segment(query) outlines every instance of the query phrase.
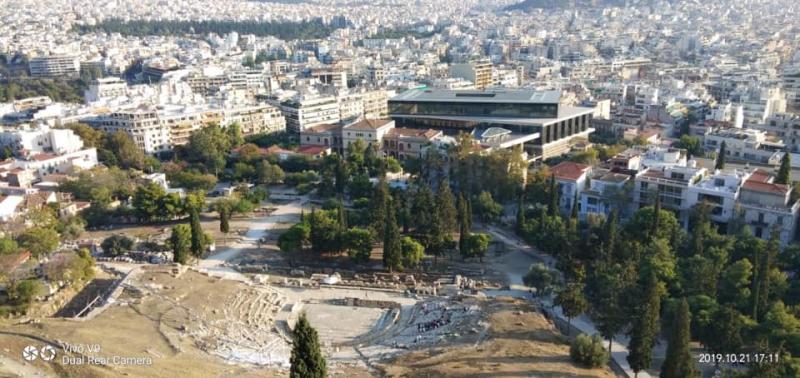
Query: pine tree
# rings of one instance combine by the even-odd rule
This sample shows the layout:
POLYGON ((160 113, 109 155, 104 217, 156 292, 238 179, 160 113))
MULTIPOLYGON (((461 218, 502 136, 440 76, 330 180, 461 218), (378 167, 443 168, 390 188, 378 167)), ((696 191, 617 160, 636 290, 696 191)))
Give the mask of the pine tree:
POLYGON ((558 215, 559 205, 559 196, 558 189, 554 175, 551 175, 549 189, 549 198, 548 211, 548 215, 553 216, 558 215))
POLYGON ((402 269, 402 248, 399 230, 396 221, 394 211, 392 206, 388 206, 388 210, 386 213, 386 219, 384 223, 383 252, 383 259, 384 265, 390 271, 402 269))
POLYGON ((664 378, 687 378, 698 377, 699 373, 695 364, 694 359, 690 352, 689 344, 690 340, 690 316, 688 303, 684 297, 680 302, 675 312, 666 353, 666 357, 661 367, 661 372, 660 376, 664 378))
POLYGON ((718 153, 715 165, 715 169, 718 170, 722 170, 725 168, 726 158, 726 150, 727 150, 725 141, 724 140, 721 144, 720 149, 718 153))
POLYGON ((290 376, 292 378, 325 378, 327 374, 326 362, 321 351, 317 332, 308 322, 304 312, 298 319, 293 333, 294 339, 292 345, 290 376))
POLYGON ((791 185, 791 159, 789 153, 784 153, 774 182, 778 184, 782 184, 791 185))
POLYGON ((636 376, 641 371, 650 368, 652 361, 652 350, 654 346, 658 335, 660 306, 660 295, 658 283, 655 274, 651 274, 647 281, 642 299, 644 301, 637 311, 637 315, 634 321, 630 336, 629 348, 629 353, 627 359, 636 376))
POLYGON ((190 217, 191 239, 191 251, 194 256, 199 257, 204 253, 205 249, 205 236, 201 225, 198 211, 192 208, 190 217))
POLYGON ((588 308, 589 304, 583 292, 583 283, 577 282, 573 282, 567 284, 563 289, 559 290, 554 299, 554 303, 562 308, 563 314, 568 318, 568 329, 571 324, 571 319, 584 313, 588 308))

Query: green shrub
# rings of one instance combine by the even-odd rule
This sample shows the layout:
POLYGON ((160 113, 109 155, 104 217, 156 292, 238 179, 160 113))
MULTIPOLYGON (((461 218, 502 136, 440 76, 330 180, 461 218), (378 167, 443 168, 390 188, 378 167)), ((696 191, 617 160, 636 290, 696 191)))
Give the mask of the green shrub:
POLYGON ((579 334, 573 341, 570 348, 570 358, 576 363, 587 368, 597 368, 607 364, 609 357, 609 353, 604 348, 602 339, 599 336, 595 335, 591 337, 585 334, 579 334))

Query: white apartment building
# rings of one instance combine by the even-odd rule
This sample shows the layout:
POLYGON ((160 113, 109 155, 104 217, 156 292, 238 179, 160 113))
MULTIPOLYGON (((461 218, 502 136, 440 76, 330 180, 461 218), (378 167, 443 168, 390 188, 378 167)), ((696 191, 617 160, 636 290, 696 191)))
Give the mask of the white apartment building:
POLYGON ((762 124, 748 126, 748 127, 766 132, 783 140, 789 150, 796 152, 800 152, 800 115, 792 113, 779 113, 771 116, 762 124))
POLYGON ((28 154, 50 152, 58 154, 62 154, 80 151, 83 147, 83 141, 72 130, 66 129, 52 129, 45 125, 34 129, 28 128, 4 128, 0 129, 0 145, 9 147, 16 151, 24 151, 28 154))
POLYGON ((704 142, 706 150, 718 151, 724 141, 726 145, 726 155, 729 159, 738 161, 751 162, 763 164, 776 165, 780 164, 785 146, 782 141, 769 141, 766 132, 758 130, 746 129, 716 128, 706 132, 704 142))
POLYGON ((800 209, 800 202, 791 200, 791 186, 774 183, 774 176, 764 170, 756 169, 744 182, 741 189, 739 204, 743 220, 751 229, 754 236, 768 240, 773 232, 777 230, 782 246, 794 241, 800 209))
POLYGON ((631 176, 626 174, 604 171, 596 173, 589 181, 588 188, 585 188, 579 195, 580 206, 579 207, 579 215, 580 219, 585 221, 590 214, 602 215, 607 218, 615 208, 620 218, 625 218, 628 212, 629 204, 627 197, 626 185, 631 182, 631 176))
POLYGON ((271 103, 279 108, 283 114, 286 120, 286 130, 296 134, 308 127, 324 124, 335 123, 340 122, 340 111, 339 104, 336 97, 330 96, 304 99, 295 98, 282 101, 272 100, 271 103))
POLYGON ((127 133, 139 149, 149 154, 153 154, 172 150, 172 145, 170 139, 170 132, 168 128, 161 124, 157 110, 150 108, 141 108, 132 110, 122 110, 112 113, 100 116, 86 122, 94 127, 107 132, 115 132, 119 131, 127 133))
POLYGON ((800 112, 800 66, 784 68, 781 79, 782 79, 782 87, 786 94, 787 106, 787 110, 795 112, 800 112))
POLYGON ((688 198, 690 208, 700 203, 705 203, 711 206, 709 215, 711 220, 719 224, 727 224, 735 215, 736 204, 739 198, 740 187, 749 176, 750 174, 743 171, 736 170, 734 171, 718 171, 705 177, 695 185, 688 188, 689 193, 688 198))
POLYGON ((95 167, 98 163, 97 153, 95 148, 89 148, 60 154, 41 152, 43 153, 32 154, 20 159, 15 159, 13 165, 16 168, 33 172, 34 178, 38 178, 50 174, 71 174, 81 170, 86 170, 95 167))
POLYGON ((285 130, 285 121, 281 112, 273 106, 263 104, 224 108, 214 108, 203 106, 192 107, 174 105, 123 110, 94 118, 86 121, 94 127, 109 132, 122 131, 128 134, 142 151, 149 154, 171 151, 174 146, 186 144, 191 134, 195 131, 213 124, 226 127, 235 123, 239 125, 243 135, 277 132, 285 130))
POLYGON ((80 73, 80 62, 77 55, 51 55, 31 58, 29 61, 29 69, 31 77, 44 77, 65 78, 63 77, 73 78, 78 77, 80 73))
POLYGON ((706 168, 679 166, 671 166, 659 168, 647 168, 636 175, 633 193, 633 202, 640 207, 651 205, 655 202, 655 194, 660 196, 662 207, 676 211, 680 223, 683 227, 687 227, 691 208, 697 201, 690 198, 690 188, 696 185, 706 174, 706 168))
POLYGON ((755 125, 762 124, 772 115, 778 113, 782 113, 786 111, 787 103, 784 92, 779 88, 752 88, 741 94, 735 93, 731 96, 739 99, 739 104, 742 108, 744 125, 755 125))
POLYGON ((84 93, 84 98, 87 103, 91 103, 113 99, 126 96, 128 95, 128 87, 127 83, 120 79, 115 77, 109 77, 107 78, 100 78, 91 83, 88 88, 84 93))
POLYGON ((286 127, 286 122, 284 117, 280 110, 273 106, 265 104, 258 104, 260 105, 244 106, 224 109, 222 121, 220 125, 224 127, 234 124, 238 124, 243 135, 250 135, 262 133, 272 133, 285 131, 286 127))
POLYGON ((563 213, 567 213, 571 211, 573 206, 579 206, 581 198, 577 195, 585 190, 588 179, 592 171, 592 167, 588 165, 573 162, 565 161, 551 168, 551 173, 555 178, 559 193, 559 207, 563 213))

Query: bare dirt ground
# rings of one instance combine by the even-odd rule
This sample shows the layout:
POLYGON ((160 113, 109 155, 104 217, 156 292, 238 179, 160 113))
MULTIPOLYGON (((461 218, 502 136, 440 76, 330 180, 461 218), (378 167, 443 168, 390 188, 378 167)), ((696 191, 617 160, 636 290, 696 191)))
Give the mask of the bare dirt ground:
POLYGON ((0 363, 0 376, 31 375, 14 373, 20 363, 33 371, 37 370, 44 376, 98 377, 115 376, 169 377, 184 376, 212 377, 225 376, 286 376, 285 368, 234 365, 217 353, 222 344, 212 344, 212 338, 203 338, 217 331, 202 330, 204 326, 221 328, 222 338, 230 335, 224 333, 248 330, 248 334, 258 336, 258 331, 269 324, 258 311, 249 311, 251 302, 257 306, 268 300, 264 297, 250 296, 252 289, 238 282, 211 278, 189 270, 179 278, 173 277, 161 268, 142 273, 138 280, 151 292, 142 294, 127 291, 118 299, 127 305, 112 306, 95 318, 83 322, 58 318, 41 318, 38 323, 20 324, 7 320, 0 321, 0 363), (114 356, 151 358, 153 365, 129 365, 109 364, 105 366, 72 366, 61 360, 67 353, 60 348, 59 341, 75 345, 100 345, 100 351, 91 355, 110 358, 114 356), (20 355, 25 345, 43 346, 45 341, 57 347, 58 357, 52 362, 37 361, 23 363, 20 355), (230 319, 230 329, 225 329, 226 317, 230 319), (226 307, 230 309, 230 317, 225 312, 226 307), (240 304, 231 303, 238 298, 240 304))
POLYGON ((474 344, 465 344, 417 351, 403 355, 393 361, 378 365, 383 374, 392 377, 532 377, 615 377, 609 369, 583 369, 570 362, 568 341, 545 318, 533 310, 526 301, 498 298, 483 306, 489 311, 488 320, 490 325, 484 340, 474 344))

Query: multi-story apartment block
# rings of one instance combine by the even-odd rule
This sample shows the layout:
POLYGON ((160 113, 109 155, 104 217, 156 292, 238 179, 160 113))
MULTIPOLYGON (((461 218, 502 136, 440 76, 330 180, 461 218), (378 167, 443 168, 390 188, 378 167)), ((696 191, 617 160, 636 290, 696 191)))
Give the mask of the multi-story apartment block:
POLYGON ((787 106, 787 111, 800 112, 800 66, 795 67, 789 67, 784 70, 782 74, 782 87, 786 94, 787 106))
POLYGON ((86 122, 93 126, 107 132, 115 132, 119 131, 127 133, 139 149, 149 154, 153 154, 172 150, 172 145, 170 139, 170 132, 168 128, 163 126, 160 121, 156 109, 142 108, 131 110, 123 110, 97 117, 86 122))
POLYGON ((388 91, 381 89, 367 91, 362 93, 363 111, 364 118, 373 119, 385 118, 388 114, 388 91))
POLYGON ((348 93, 337 97, 339 107, 340 119, 344 121, 351 121, 361 117, 364 113, 364 105, 362 93, 348 93))
POLYGON ((781 243, 785 245, 795 240, 795 234, 797 226, 798 213, 800 209, 800 202, 791 199, 791 186, 774 183, 774 177, 769 172, 757 169, 745 180, 742 186, 739 201, 741 216, 746 225, 750 227, 754 236, 764 239, 769 239, 773 232, 777 232, 781 243))
POLYGON ((688 188, 688 206, 693 207, 699 204, 703 203, 709 206, 709 218, 721 226, 721 230, 725 231, 727 223, 736 215, 735 212, 736 204, 739 198, 740 188, 744 181, 749 175, 743 171, 736 170, 734 171, 718 171, 705 177, 696 184, 688 188))
POLYGON ((86 103, 91 103, 126 96, 128 95, 128 85, 121 79, 114 77, 110 77, 106 78, 101 78, 97 79, 89 85, 89 88, 84 92, 84 96, 86 103))
POLYGON ((607 218, 615 208, 620 218, 625 218, 629 210, 629 199, 630 194, 627 185, 632 182, 631 176, 627 174, 604 171, 594 173, 589 181, 588 187, 579 193, 579 215, 581 220, 585 220, 591 214, 601 215, 607 218))
POLYGON ((690 199, 690 188, 696 185, 706 174, 706 168, 678 166, 658 168, 647 168, 636 175, 633 193, 633 202, 640 207, 651 205, 655 202, 655 194, 660 196, 662 207, 675 211, 682 226, 687 227, 691 207, 697 202, 690 199))
POLYGON ((462 78, 470 81, 475 84, 475 89, 482 90, 492 85, 492 63, 488 60, 480 60, 464 63, 458 63, 450 65, 450 76, 462 78))
POLYGON ((271 103, 279 108, 285 117, 287 131, 298 134, 306 128, 318 125, 325 124, 336 123, 340 121, 340 111, 339 104, 336 97, 328 96, 315 98, 301 99, 296 98, 280 101, 272 99, 271 103))
POLYGON ((332 85, 338 88, 347 88, 347 73, 345 70, 332 68, 317 68, 310 71, 310 76, 318 80, 322 83, 332 85))
POLYGON ((785 146, 782 141, 772 141, 768 140, 766 132, 752 129, 741 129, 717 128, 706 132, 704 142, 706 150, 718 151, 724 141, 726 145, 726 156, 732 160, 773 165, 778 165, 783 157, 785 146))
POLYGON ((272 133, 285 131, 286 127, 286 122, 284 117, 280 110, 273 106, 265 104, 258 104, 260 105, 243 106, 224 109, 221 123, 220 125, 224 127, 234 124, 238 124, 243 135, 250 135, 262 133, 272 133))
POLYGON ((800 152, 800 115, 792 113, 781 113, 770 116, 763 124, 747 126, 748 127, 766 132, 779 138, 785 142, 787 149, 795 152, 800 152))
POLYGON ((80 62, 78 56, 74 55, 51 55, 32 58, 29 62, 29 69, 31 77, 72 78, 78 77, 80 73, 80 62))
POLYGON ((195 131, 213 124, 226 127, 236 123, 241 128, 242 134, 247 135, 282 131, 285 127, 285 121, 280 111, 270 105, 258 105, 224 108, 172 106, 150 107, 145 107, 129 110, 123 110, 86 120, 93 127, 109 132, 122 131, 128 134, 142 151, 149 154, 159 153, 172 150, 174 146, 182 145, 187 143, 191 134, 195 131))

